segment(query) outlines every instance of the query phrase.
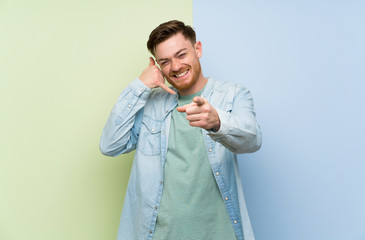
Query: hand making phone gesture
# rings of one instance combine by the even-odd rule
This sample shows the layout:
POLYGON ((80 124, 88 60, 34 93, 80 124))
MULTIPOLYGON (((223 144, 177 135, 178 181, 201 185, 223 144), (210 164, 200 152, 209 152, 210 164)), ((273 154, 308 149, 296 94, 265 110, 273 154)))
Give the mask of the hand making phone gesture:
POLYGON ((150 62, 146 69, 141 73, 140 79, 144 84, 150 88, 154 88, 159 87, 171 94, 175 94, 176 92, 171 89, 167 86, 165 84, 165 79, 162 72, 161 71, 156 65, 154 59, 151 57, 149 58, 150 62))

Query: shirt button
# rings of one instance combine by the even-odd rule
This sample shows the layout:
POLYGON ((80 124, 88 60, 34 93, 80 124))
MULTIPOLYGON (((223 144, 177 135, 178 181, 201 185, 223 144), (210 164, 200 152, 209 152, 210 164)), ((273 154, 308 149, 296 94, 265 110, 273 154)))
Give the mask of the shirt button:
POLYGON ((150 130, 153 132, 156 130, 152 129, 150 130))
POLYGON ((237 222, 235 219, 234 221, 235 225, 237 222))
POLYGON ((225 197, 225 200, 228 200, 228 197, 225 197))
POLYGON ((128 108, 131 108, 131 105, 128 105, 128 108))
POLYGON ((152 234, 152 231, 148 232, 151 234, 152 234))
POLYGON ((145 89, 141 88, 140 87, 140 91, 143 91, 145 89))
POLYGON ((219 174, 219 172, 216 172, 217 177, 219 174))
POLYGON ((164 183, 162 182, 164 181, 160 181, 160 184, 164 183))
POLYGON ((212 149, 210 147, 209 152, 212 152, 212 149))
POLYGON ((155 210, 157 210, 157 206, 155 206, 155 210))

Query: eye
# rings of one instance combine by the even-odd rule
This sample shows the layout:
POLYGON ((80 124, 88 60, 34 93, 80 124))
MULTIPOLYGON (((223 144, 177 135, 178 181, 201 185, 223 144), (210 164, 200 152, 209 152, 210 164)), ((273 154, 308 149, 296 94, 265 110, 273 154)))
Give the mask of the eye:
POLYGON ((184 58, 186 55, 186 53, 183 53, 179 55, 178 58, 184 58))

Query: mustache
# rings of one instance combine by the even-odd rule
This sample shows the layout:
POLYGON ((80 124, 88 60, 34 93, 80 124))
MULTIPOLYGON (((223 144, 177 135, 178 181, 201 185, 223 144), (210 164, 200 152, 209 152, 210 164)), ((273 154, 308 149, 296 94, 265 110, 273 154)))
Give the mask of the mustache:
POLYGON ((182 73, 189 69, 189 67, 185 67, 177 71, 170 71, 172 72, 168 75, 171 77, 173 77, 175 75, 181 74, 182 73))

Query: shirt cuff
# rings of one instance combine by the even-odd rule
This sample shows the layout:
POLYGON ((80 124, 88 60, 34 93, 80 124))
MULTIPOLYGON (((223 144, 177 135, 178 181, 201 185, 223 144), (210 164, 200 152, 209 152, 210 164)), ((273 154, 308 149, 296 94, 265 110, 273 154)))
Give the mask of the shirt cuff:
POLYGON ((130 83, 129 87, 134 94, 139 97, 141 97, 145 99, 148 97, 151 91, 151 89, 144 84, 139 78, 136 78, 130 83))
POLYGON ((229 127, 226 123, 228 122, 228 113, 219 109, 216 109, 220 120, 220 127, 218 131, 216 132, 215 132, 211 130, 207 130, 209 136, 215 141, 220 141, 226 137, 228 135, 229 127))

